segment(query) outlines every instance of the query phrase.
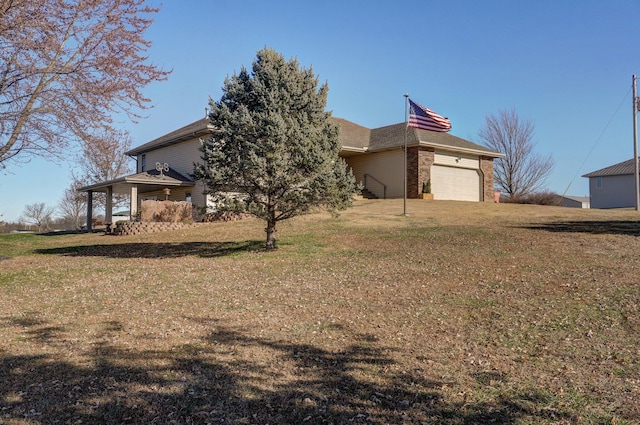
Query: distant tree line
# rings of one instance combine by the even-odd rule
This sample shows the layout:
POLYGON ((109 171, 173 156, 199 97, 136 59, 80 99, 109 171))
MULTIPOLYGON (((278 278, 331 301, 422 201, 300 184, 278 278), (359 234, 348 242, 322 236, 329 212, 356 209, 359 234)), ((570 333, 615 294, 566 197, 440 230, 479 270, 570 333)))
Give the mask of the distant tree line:
POLYGON ((73 188, 68 188, 65 192, 64 196, 56 206, 50 206, 43 202, 37 202, 25 206, 20 217, 15 221, 4 221, 0 220, 0 233, 8 233, 22 231, 30 231, 39 233, 53 231, 71 231, 83 229, 86 224, 86 193, 75 192, 73 188))

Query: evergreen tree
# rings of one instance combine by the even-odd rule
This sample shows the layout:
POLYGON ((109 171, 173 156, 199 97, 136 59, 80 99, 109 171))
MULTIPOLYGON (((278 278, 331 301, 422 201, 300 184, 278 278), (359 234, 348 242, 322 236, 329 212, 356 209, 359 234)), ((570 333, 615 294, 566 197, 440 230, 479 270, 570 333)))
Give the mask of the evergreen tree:
POLYGON ((221 101, 209 100, 210 110, 208 117, 216 130, 209 140, 202 142, 203 164, 195 164, 194 177, 204 181, 220 208, 249 213, 266 221, 266 249, 276 249, 276 223, 320 208, 334 212, 349 207, 356 190, 355 179, 344 161, 338 155, 339 149, 338 128, 329 121, 330 113, 325 111, 328 88, 326 83, 318 87, 318 80, 311 69, 300 68, 296 59, 285 60, 282 55, 271 49, 266 48, 258 52, 250 73, 243 66, 239 73, 225 79, 221 101))

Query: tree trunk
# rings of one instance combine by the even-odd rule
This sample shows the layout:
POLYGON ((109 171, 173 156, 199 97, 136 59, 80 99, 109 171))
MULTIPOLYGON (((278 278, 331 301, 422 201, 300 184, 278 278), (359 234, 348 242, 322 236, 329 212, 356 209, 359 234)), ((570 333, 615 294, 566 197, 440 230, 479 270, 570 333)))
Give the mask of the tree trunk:
POLYGON ((266 244, 265 246, 266 250, 272 250, 276 249, 276 239, 275 235, 276 229, 276 221, 271 219, 267 220, 267 227, 265 228, 266 236, 266 244))

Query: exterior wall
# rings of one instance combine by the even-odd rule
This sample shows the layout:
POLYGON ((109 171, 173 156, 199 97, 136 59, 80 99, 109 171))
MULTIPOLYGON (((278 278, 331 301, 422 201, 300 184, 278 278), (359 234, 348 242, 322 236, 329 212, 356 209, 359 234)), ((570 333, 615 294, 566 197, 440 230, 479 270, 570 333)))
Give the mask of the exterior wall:
MULTIPOLYGON (((205 186, 203 182, 198 181, 194 187, 170 187, 171 191, 168 200, 173 201, 186 201, 190 193, 191 201, 194 206, 194 210, 200 207, 203 207, 207 205, 205 192, 205 186)), ((165 195, 162 189, 159 190, 141 193, 138 196, 141 200, 146 199, 161 200, 165 200, 165 195)))
MULTIPOLYGON (((357 181, 363 183, 365 174, 369 176, 367 180, 367 188, 381 198, 385 197, 383 185, 386 185, 386 198, 400 198, 404 196, 404 176, 403 171, 407 173, 407 197, 416 199, 422 190, 422 183, 431 179, 431 168, 433 164, 443 165, 452 167, 479 170, 481 175, 480 201, 493 202, 493 158, 461 154, 443 151, 435 152, 433 148, 417 146, 409 148, 407 154, 407 167, 404 171, 404 152, 402 148, 385 151, 352 156, 344 158, 351 168, 357 181)), ((168 163, 171 168, 187 177, 193 173, 193 163, 201 161, 200 138, 194 139, 145 152, 146 171, 154 169, 156 162, 168 163)), ((193 205, 197 207, 207 206, 207 197, 204 193, 205 184, 197 181, 194 188, 173 188, 169 199, 181 201, 186 199, 185 194, 190 191, 193 205)), ((140 197, 155 196, 160 200, 166 198, 161 190, 156 193, 141 193, 140 197)), ((138 172, 142 172, 142 153, 137 158, 138 172)))
MULTIPOLYGON (((364 182, 364 174, 368 174, 382 183, 387 186, 386 193, 386 198, 399 198, 404 197, 404 178, 403 171, 404 163, 403 150, 397 149, 395 150, 364 154, 345 158, 346 162, 350 166, 357 182, 364 182)), ((383 198, 383 186, 371 178, 367 178, 367 188, 372 192, 376 194, 379 198, 383 198)))
POLYGON ((434 163, 436 154, 433 149, 421 147, 408 148, 407 165, 407 198, 417 198, 422 191, 422 184, 431 179, 431 167, 434 163))
POLYGON ((564 197, 562 197, 559 204, 561 206, 573 208, 581 208, 586 209, 590 208, 588 200, 587 202, 585 202, 581 201, 564 197))
MULTIPOLYGON (((193 173, 193 163, 201 161, 200 142, 198 138, 164 147, 151 151, 145 153, 146 157, 146 171, 155 169, 155 162, 168 163, 172 169, 187 177, 193 173)), ((137 158, 138 167, 141 167, 141 154, 137 158)), ((144 171, 139 168, 137 171, 140 172, 144 171)))
POLYGON ((447 152, 435 152, 434 159, 434 163, 438 165, 442 165, 459 168, 479 169, 479 161, 477 156, 464 155, 455 153, 447 152))
POLYGON ((494 158, 481 156, 479 160, 483 188, 482 193, 484 202, 494 202, 494 171, 493 164, 494 158))
POLYGON ((598 188, 596 184, 597 177, 589 177, 589 191, 591 199, 590 204, 590 208, 622 208, 635 206, 635 188, 633 179, 633 175, 619 175, 615 176, 601 176, 602 185, 598 188))
POLYGON ((194 206, 194 210, 199 207, 204 208, 208 206, 208 196, 209 195, 205 194, 206 189, 205 182, 197 181, 195 186, 193 187, 191 192, 192 198, 192 202, 194 206))
POLYGON ((156 200, 161 201, 167 200, 176 202, 185 201, 187 200, 187 194, 190 193, 192 194, 192 202, 193 200, 193 193, 195 188, 189 187, 170 187, 170 193, 168 199, 165 199, 166 195, 162 189, 150 192, 146 192, 139 195, 139 198, 152 199, 156 200))
MULTIPOLYGON (((417 146, 409 148, 407 155, 407 198, 417 198, 422 189, 422 184, 431 178, 431 171, 434 164, 478 170, 480 174, 480 201, 494 202, 494 191, 493 158, 459 154, 448 152, 435 152, 433 148, 417 146)), ((397 150, 352 156, 345 159, 351 168, 358 182, 363 182, 365 173, 387 185, 386 198, 398 198, 404 196, 404 179, 402 172, 404 159, 402 148, 397 150)), ((382 199, 382 186, 369 178, 367 182, 367 188, 382 199)))
MULTIPOLYGON (((412 178, 408 180, 415 183, 413 188, 409 183, 408 192, 408 197, 416 197, 421 189, 421 181, 427 181, 431 176, 431 166, 435 164, 460 168, 474 169, 479 170, 481 177, 480 201, 489 202, 494 202, 494 189, 493 158, 481 156, 482 157, 446 152, 435 152, 427 150, 429 148, 413 148, 409 150, 409 164, 413 164, 417 162, 411 158, 417 154, 420 159, 418 162, 417 181, 414 180, 415 176, 415 171, 412 178)), ((411 165, 409 167, 409 176, 411 176, 411 165)))
MULTIPOLYGON (((155 169, 155 162, 168 163, 171 168, 186 177, 190 177, 193 172, 193 163, 201 161, 200 140, 198 137, 190 140, 151 151, 145 153, 146 159, 146 171, 155 169)), ((190 191, 194 208, 206 206, 205 186, 203 182, 196 182, 195 187, 183 188, 172 188, 171 193, 170 200, 179 201, 184 201, 186 198, 185 194, 190 191)), ((157 196, 157 200, 164 200, 165 197, 162 191, 140 194, 140 197, 157 196)), ((141 155, 137 155, 137 172, 142 172, 141 165, 141 155)))

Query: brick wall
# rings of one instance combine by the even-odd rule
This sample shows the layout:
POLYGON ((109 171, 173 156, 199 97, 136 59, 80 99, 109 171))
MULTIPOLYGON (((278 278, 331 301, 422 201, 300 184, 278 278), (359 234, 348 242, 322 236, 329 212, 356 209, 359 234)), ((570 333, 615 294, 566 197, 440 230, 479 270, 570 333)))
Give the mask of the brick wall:
POLYGON ((111 233, 117 236, 126 236, 143 234, 176 230, 186 229, 203 225, 203 223, 180 223, 176 222, 172 223, 166 222, 117 222, 111 233))
POLYGON ((481 156, 480 159, 480 170, 482 174, 483 180, 483 202, 494 202, 494 187, 493 158, 481 156))
POLYGON ((422 191, 422 183, 430 179, 430 175, 431 167, 434 161, 434 151, 432 148, 417 147, 408 148, 407 161, 407 198, 417 198, 419 193, 422 191))

